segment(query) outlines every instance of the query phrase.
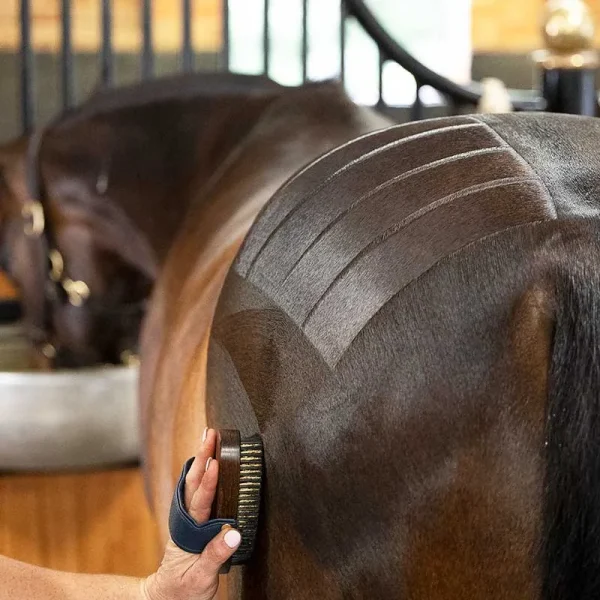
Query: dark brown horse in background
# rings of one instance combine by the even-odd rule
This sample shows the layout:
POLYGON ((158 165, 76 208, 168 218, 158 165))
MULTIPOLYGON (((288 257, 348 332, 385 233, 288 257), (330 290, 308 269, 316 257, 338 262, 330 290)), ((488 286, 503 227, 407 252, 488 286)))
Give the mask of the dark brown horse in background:
MULTIPOLYGON (((600 158, 600 121, 576 117, 522 114, 497 117, 460 117, 421 122, 370 134, 321 158, 285 185, 258 216, 225 282, 213 324, 207 367, 207 409, 209 425, 263 436, 266 463, 261 522, 253 561, 230 576, 230 598, 465 600, 586 600, 600 597, 600 158)), ((169 495, 178 466, 191 451, 202 424, 205 341, 207 284, 194 287, 195 275, 215 276, 219 288, 222 273, 204 268, 205 256, 179 264, 175 250, 168 264, 188 274, 177 316, 165 316, 162 360, 154 385, 155 398, 163 389, 178 392, 163 401, 176 418, 148 424, 150 457, 166 450, 174 472, 150 471, 156 499, 169 495), (168 355, 173 340, 179 345, 171 361, 168 355)), ((175 295, 168 267, 158 288, 167 298, 175 295)))
POLYGON ((146 298, 194 194, 210 180, 271 104, 287 93, 286 89, 263 77, 228 74, 197 74, 173 77, 103 92, 44 129, 39 141, 22 138, 0 149, 0 237, 12 276, 19 286, 29 335, 38 348, 56 348, 55 366, 80 366, 98 363, 117 363, 136 346, 146 298), (74 304, 58 283, 51 280, 51 271, 57 265, 48 261, 53 250, 59 250, 63 280, 79 282, 89 296, 74 304), (38 227, 40 207, 46 222, 38 235, 25 235, 25 231, 38 227))

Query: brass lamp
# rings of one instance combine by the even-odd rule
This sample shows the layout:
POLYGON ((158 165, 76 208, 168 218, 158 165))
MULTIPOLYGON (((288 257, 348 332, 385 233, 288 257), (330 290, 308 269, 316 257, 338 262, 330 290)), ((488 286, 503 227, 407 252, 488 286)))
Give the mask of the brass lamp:
POLYGON ((586 3, 582 0, 548 0, 545 7, 542 25, 542 33, 546 48, 534 53, 534 58, 544 69, 569 69, 596 68, 598 64, 598 54, 593 48, 595 27, 592 15, 586 3))

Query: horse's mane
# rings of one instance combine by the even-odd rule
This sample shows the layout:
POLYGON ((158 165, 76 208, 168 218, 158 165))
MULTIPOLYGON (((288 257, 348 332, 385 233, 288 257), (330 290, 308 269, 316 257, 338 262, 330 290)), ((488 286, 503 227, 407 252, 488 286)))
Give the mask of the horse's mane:
POLYGON ((58 116, 56 121, 62 124, 69 124, 96 116, 121 110, 194 99, 226 96, 262 94, 280 91, 284 88, 266 76, 249 75, 232 73, 223 73, 197 72, 193 73, 171 75, 112 88, 104 88, 95 92, 82 104, 58 116))
MULTIPOLYGON (((291 565, 274 549, 282 568, 270 565, 272 582, 279 576, 291 596, 318 590, 325 569, 326 585, 350 598, 368 589, 373 598, 387 597, 391 584, 406 585, 411 573, 397 572, 414 524, 401 526, 418 505, 424 476, 452 482, 448 457, 470 436, 483 446, 494 422, 519 409, 520 397, 501 369, 509 349, 508 330, 514 304, 536 280, 536 248, 558 235, 560 220, 575 212, 598 216, 598 206, 584 193, 598 181, 599 159, 582 164, 582 156, 594 150, 597 137, 582 134, 582 127, 599 127, 594 121, 544 115, 510 115, 499 117, 458 117, 411 124, 370 134, 329 153, 293 178, 266 206, 256 220, 230 272, 216 314, 209 355, 208 408, 210 424, 264 435, 267 459, 265 526, 258 553, 278 545, 267 531, 298 528, 299 541, 315 575, 296 582, 291 565), (577 167, 577 187, 558 168, 577 167), (368 479, 376 463, 377 479, 368 479), (335 544, 326 536, 335 530, 335 544)), ((575 543, 568 527, 559 534, 553 522, 540 525, 539 506, 542 483, 534 477, 525 484, 516 465, 513 472, 499 471, 506 485, 527 488, 532 504, 522 503, 522 525, 504 529, 500 542, 522 549, 524 561, 518 568, 505 563, 507 579, 519 582, 519 568, 530 574, 538 570, 536 539, 546 545, 575 543)), ((465 550, 459 544, 453 551, 438 543, 448 565, 465 550)), ((521 458, 539 473, 541 449, 521 458)), ((540 571, 548 581, 559 564, 549 561, 540 571)), ((462 576, 450 569, 447 586, 462 576)), ((600 524, 594 511, 588 511, 594 527, 600 524)), ((496 572, 491 563, 480 581, 496 572)), ((484 555, 473 558, 486 564, 484 555)))

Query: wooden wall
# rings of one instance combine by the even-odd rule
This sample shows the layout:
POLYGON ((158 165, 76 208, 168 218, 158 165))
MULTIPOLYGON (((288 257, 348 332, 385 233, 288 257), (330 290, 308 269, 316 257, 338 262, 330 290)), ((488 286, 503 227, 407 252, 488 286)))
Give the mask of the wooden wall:
POLYGON ((17 298, 17 292, 15 288, 4 273, 0 270, 0 301, 8 299, 11 300, 17 298))
POLYGON ((0 475, 0 554, 31 563, 55 569, 73 572, 118 574, 145 577, 157 568, 162 552, 157 540, 157 532, 146 503, 141 474, 138 469, 131 468, 76 474, 0 475))
MULTIPOLYGON (((221 0, 192 0, 194 17, 193 42, 197 51, 214 51, 220 47, 222 26, 221 15, 221 0)), ((181 46, 181 2, 176 0, 153 0, 153 38, 157 51, 174 51, 181 46)), ((118 51, 136 51, 141 45, 140 27, 142 0, 113 0, 114 27, 113 32, 114 47, 118 51)), ((82 51, 95 51, 99 46, 100 0, 72 0, 73 44, 76 49, 82 51)), ((52 51, 59 47, 60 39, 60 0, 31 0, 34 23, 32 35, 35 47, 41 51, 52 51)), ((18 19, 20 0, 0 0, 0 48, 17 49, 19 40, 18 19)))
MULTIPOLYGON (((488 52, 527 52, 541 45, 540 21, 544 0, 473 0, 473 43, 475 51, 488 52)), ((194 15, 194 46, 199 51, 217 51, 221 44, 221 16, 222 0, 192 0, 194 15)), ((172 51, 178 48, 181 42, 181 2, 174 0, 154 0, 155 26, 154 36, 157 51, 172 51)), ((140 46, 139 24, 141 0, 113 0, 115 19, 114 42, 117 49, 122 51, 135 50, 140 46)), ((97 50, 99 43, 99 0, 73 0, 74 46, 80 50, 97 50)), ((33 36, 36 47, 41 50, 55 50, 59 43, 59 12, 60 0, 31 0, 35 23, 33 36)), ((16 48, 18 44, 18 14, 19 0, 0 0, 0 48, 16 48)), ((600 4, 599 0, 588 0, 588 4, 593 12, 600 27, 600 4)), ((596 39, 600 46, 600 28, 596 39)))
MULTIPOLYGON (((472 40, 475 50, 482 52, 527 52, 540 47, 542 43, 541 30, 542 18, 545 0, 472 0, 473 10, 472 40)), ((594 16, 596 26, 596 45, 600 47, 600 0, 587 0, 587 4, 594 16)))

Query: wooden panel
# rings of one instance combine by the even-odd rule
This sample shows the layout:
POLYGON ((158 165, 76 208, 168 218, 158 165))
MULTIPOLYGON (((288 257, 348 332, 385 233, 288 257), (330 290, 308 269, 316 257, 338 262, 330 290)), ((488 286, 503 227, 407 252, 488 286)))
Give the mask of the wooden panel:
MULTIPOLYGON (((529 52, 543 47, 541 29, 545 0, 472 0, 472 36, 473 48, 480 52, 529 52)), ((593 14, 596 25, 596 46, 600 46, 600 2, 588 0, 587 4, 593 14)))
MULTIPOLYGON (((193 40, 196 51, 216 51, 221 47, 222 27, 221 0, 194 0, 193 4, 193 40)), ((115 49, 119 51, 137 51, 141 44, 141 0, 113 0, 113 15, 114 19, 113 38, 115 49)), ((72 0, 73 41, 74 49, 82 51, 96 51, 100 44, 100 0, 72 0)), ((181 2, 174 0, 153 0, 154 29, 153 34, 155 46, 158 51, 177 51, 181 46, 181 2)), ((60 0, 31 0, 34 23, 32 34, 33 45, 40 51, 54 51, 60 47, 60 0)), ((18 47, 19 33, 18 26, 19 0, 0 0, 0 48, 14 49, 18 47)))
MULTIPOLYGON (((526 52, 541 47, 540 21, 544 0, 472 0, 472 39, 474 51, 483 52, 526 52)), ((222 27, 222 0, 196 0, 192 2, 194 13, 193 33, 196 50, 216 51, 221 47, 222 27)), ((173 0, 154 0, 154 36, 157 50, 172 51, 179 49, 181 42, 181 2, 173 0)), ((81 50, 96 50, 99 45, 100 0, 72 0, 74 29, 73 34, 75 48, 81 50)), ((33 40, 37 49, 51 51, 59 48, 59 29, 60 25, 59 0, 31 0, 34 19, 33 40)), ((115 47, 121 51, 132 51, 140 48, 140 0, 113 0, 115 22, 114 35, 115 47)), ((0 48, 18 48, 18 12, 19 0, 0 0, 0 48)), ((588 2, 600 26, 600 1, 588 2)), ((600 45, 600 29, 595 41, 600 45)))
POLYGON ((541 15, 543 10, 544 0, 472 0, 473 4, 472 13, 472 40, 474 49, 481 51, 516 52, 527 52, 541 47, 542 41, 540 30, 541 15))
POLYGON ((47 475, 0 475, 0 553, 24 561, 55 569, 77 572, 119 574, 138 576, 148 575, 155 570, 163 553, 158 544, 156 529, 149 512, 144 494, 141 472, 132 468, 91 473, 47 475))

